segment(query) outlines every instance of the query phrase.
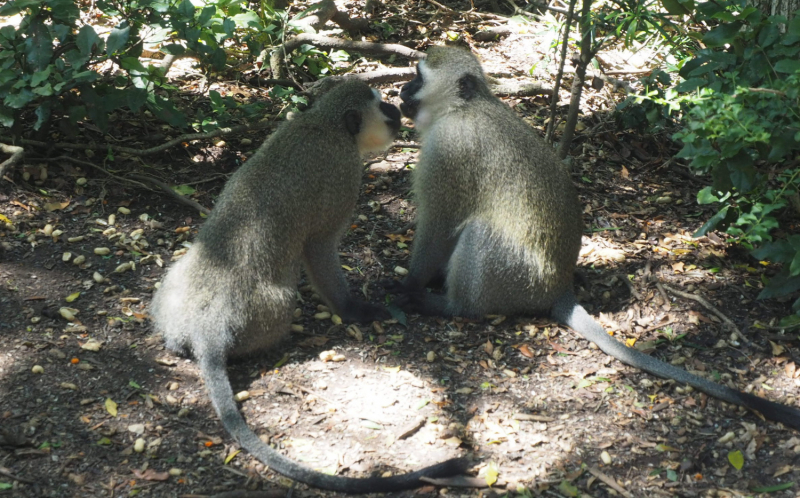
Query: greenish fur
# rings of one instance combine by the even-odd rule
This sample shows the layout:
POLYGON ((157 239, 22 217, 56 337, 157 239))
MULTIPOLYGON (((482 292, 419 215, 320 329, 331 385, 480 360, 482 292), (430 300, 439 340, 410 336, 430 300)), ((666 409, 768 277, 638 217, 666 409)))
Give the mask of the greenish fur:
POLYGON ((658 376, 677 380, 725 401, 760 411, 766 417, 800 430, 800 410, 719 385, 628 347, 608 335, 575 299, 571 285, 580 247, 583 225, 579 201, 569 175, 550 148, 537 133, 489 91, 480 63, 468 50, 433 46, 418 71, 421 76, 406 85, 401 93, 403 111, 414 119, 423 140, 418 163, 413 173, 413 188, 418 205, 417 226, 408 276, 400 286, 399 302, 409 310, 430 314, 478 317, 487 314, 547 314, 572 328, 617 360, 658 376), (424 287, 439 273, 446 273, 444 296, 426 292, 424 287))
POLYGON ((422 485, 419 476, 437 477, 460 472, 464 463, 450 461, 412 473, 388 478, 355 479, 323 474, 294 463, 263 443, 247 425, 236 406, 226 369, 228 359, 268 351, 288 335, 301 265, 318 291, 335 312, 347 321, 371 321, 388 315, 384 308, 352 297, 338 259, 338 244, 349 223, 358 195, 363 169, 361 145, 388 147, 399 124, 399 114, 391 121, 380 110, 380 99, 362 82, 339 84, 306 112, 283 124, 229 180, 215 206, 186 255, 173 265, 153 299, 150 311, 156 330, 162 333, 169 349, 195 356, 213 405, 225 428, 240 444, 270 468, 293 479, 324 489, 357 493, 406 489, 422 485), (346 116, 358 115, 359 131, 354 135, 346 116), (376 140, 363 140, 370 135, 376 140))

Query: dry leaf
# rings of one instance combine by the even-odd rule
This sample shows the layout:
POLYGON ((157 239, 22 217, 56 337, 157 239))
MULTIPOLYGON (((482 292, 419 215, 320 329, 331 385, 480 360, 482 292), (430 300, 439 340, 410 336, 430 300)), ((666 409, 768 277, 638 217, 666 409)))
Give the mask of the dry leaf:
POLYGON ((115 402, 110 398, 106 398, 105 403, 105 407, 109 414, 110 414, 114 417, 116 417, 118 413, 118 406, 116 402, 115 402))
POLYGON ((66 202, 61 202, 45 203, 44 207, 46 211, 50 212, 63 209, 69 205, 69 201, 64 201, 66 202))

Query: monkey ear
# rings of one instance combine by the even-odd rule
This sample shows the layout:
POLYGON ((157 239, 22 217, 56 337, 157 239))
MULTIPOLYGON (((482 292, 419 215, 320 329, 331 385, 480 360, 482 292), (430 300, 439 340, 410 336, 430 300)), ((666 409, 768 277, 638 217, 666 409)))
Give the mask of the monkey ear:
POLYGON ((361 115, 357 110, 350 110, 346 111, 344 116, 345 126, 348 132, 352 135, 357 135, 361 128, 362 119, 361 115))
POLYGON ((467 74, 458 79, 458 86, 459 88, 458 93, 460 98, 467 101, 471 100, 477 94, 479 83, 475 75, 471 74, 467 74))

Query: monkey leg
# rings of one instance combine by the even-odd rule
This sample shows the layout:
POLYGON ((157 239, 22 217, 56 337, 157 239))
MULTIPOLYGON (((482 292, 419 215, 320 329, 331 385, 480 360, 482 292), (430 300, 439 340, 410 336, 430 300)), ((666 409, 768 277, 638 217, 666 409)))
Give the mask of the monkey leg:
POLYGON ((437 277, 445 275, 448 262, 458 240, 457 229, 458 223, 454 220, 421 216, 417 223, 417 229, 414 239, 414 243, 408 276, 403 281, 397 292, 413 293, 423 289, 430 284, 436 281, 437 277))
POLYGON ((391 314, 382 306, 372 304, 354 297, 350 293, 346 279, 341 267, 338 254, 338 242, 339 236, 335 235, 311 240, 306 243, 303 252, 303 260, 305 268, 313 286, 340 317, 347 321, 368 322, 388 318, 391 314))
POLYGON ((461 233, 448 265, 446 282, 447 314, 468 317, 478 317, 488 314, 535 314, 548 311, 553 301, 552 292, 544 283, 548 280, 546 270, 532 252, 515 238, 498 233, 488 221, 473 220, 466 224, 461 233))

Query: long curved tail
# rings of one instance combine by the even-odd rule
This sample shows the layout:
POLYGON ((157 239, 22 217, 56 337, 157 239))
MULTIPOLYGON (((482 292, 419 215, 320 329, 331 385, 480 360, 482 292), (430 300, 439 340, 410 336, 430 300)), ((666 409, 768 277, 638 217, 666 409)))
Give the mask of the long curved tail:
POLYGON ((226 430, 250 453, 273 470, 292 479, 318 488, 347 493, 391 492, 411 489, 427 484, 419 477, 441 478, 463 473, 470 464, 464 459, 452 459, 411 473, 384 478, 351 478, 325 474, 301 465, 282 455, 259 439, 257 435, 251 430, 237 408, 227 372, 225 359, 214 353, 200 355, 199 364, 212 403, 226 430))
POLYGON ((663 378, 672 379, 691 386, 709 395, 724 401, 756 410, 763 414, 765 418, 782 423, 796 430, 800 430, 800 410, 720 385, 692 374, 683 369, 664 362, 625 345, 607 334, 603 329, 576 300, 572 292, 567 292, 557 301, 551 311, 551 316, 559 322, 568 325, 586 339, 596 344, 602 351, 626 364, 663 378))

